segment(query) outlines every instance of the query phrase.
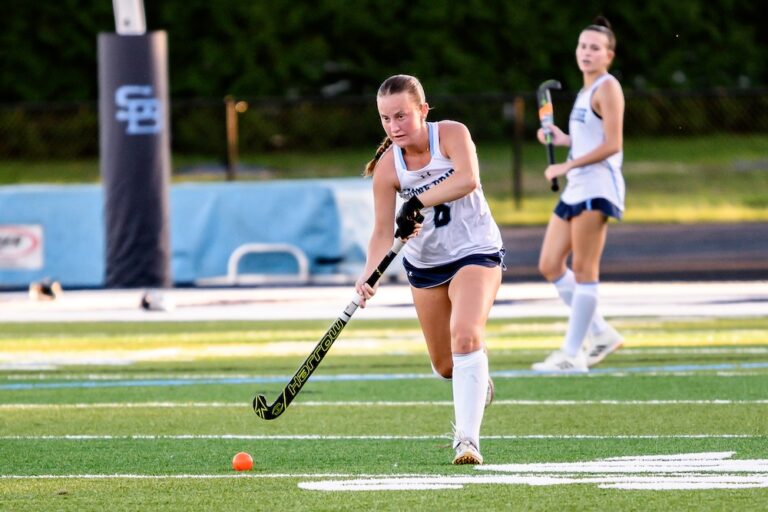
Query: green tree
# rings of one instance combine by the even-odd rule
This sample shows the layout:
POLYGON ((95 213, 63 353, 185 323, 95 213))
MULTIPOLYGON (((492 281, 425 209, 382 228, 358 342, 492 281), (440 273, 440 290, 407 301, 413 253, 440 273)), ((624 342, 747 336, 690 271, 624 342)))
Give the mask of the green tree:
MULTIPOLYGON (((145 2, 148 29, 168 31, 171 93, 173 97, 220 98, 226 94, 282 97, 371 94, 385 77, 398 72, 420 76, 429 94, 531 91, 544 79, 557 78, 571 91, 582 82, 573 55, 579 32, 598 14, 604 14, 613 24, 619 42, 613 69, 628 89, 702 88, 768 85, 768 37, 759 23, 768 13, 768 3, 743 0, 677 0, 631 0, 610 4, 594 0, 571 3, 554 0, 408 0, 340 0, 247 2, 240 0, 168 0, 145 2)), ((41 2, 13 0, 0 21, 0 102, 94 100, 98 94, 96 53, 97 33, 115 31, 111 3, 105 0, 41 2)))

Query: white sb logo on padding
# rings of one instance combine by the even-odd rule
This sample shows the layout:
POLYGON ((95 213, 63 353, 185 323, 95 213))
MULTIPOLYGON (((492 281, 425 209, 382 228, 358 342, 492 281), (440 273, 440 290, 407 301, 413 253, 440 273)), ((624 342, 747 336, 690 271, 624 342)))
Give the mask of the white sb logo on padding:
POLYGON ((153 90, 152 86, 130 85, 125 85, 118 88, 115 92, 115 101, 118 107, 116 114, 116 120, 120 122, 127 122, 126 131, 127 135, 155 134, 160 132, 163 127, 162 103, 153 95, 153 90))

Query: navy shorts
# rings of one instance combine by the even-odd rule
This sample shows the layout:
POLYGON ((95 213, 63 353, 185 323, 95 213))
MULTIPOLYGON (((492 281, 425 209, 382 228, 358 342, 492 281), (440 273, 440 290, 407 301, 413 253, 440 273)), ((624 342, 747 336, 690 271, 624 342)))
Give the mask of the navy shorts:
POLYGON ((505 250, 502 248, 499 252, 488 254, 472 254, 450 263, 434 267, 424 268, 415 267, 404 258, 403 263, 410 284, 415 288, 433 288, 448 283, 462 267, 469 265, 478 265, 491 268, 498 266, 505 268, 503 261, 505 250))
POLYGON ((556 215, 566 221, 570 221, 570 219, 579 215, 584 211, 590 211, 595 210, 600 211, 608 217, 613 217, 620 221, 622 217, 622 212, 618 207, 606 199, 602 198, 594 198, 573 205, 565 203, 560 200, 553 211, 556 215))

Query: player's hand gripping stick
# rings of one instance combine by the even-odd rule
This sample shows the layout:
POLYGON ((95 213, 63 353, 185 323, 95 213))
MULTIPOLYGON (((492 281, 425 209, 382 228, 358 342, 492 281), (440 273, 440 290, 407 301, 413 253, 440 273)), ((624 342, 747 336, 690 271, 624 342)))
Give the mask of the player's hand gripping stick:
POLYGON ((397 232, 395 237, 405 239, 413 233, 417 224, 423 222, 424 218, 420 211, 424 205, 415 195, 404 202, 396 216, 397 232))

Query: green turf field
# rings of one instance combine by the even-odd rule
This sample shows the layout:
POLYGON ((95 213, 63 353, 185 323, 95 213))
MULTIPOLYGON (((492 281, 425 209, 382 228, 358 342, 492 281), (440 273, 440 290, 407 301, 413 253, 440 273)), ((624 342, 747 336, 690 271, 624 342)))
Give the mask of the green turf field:
POLYGON ((485 414, 482 445, 485 467, 452 467, 448 436, 453 416, 450 384, 432 377, 415 321, 354 320, 299 396, 282 416, 270 422, 256 418, 249 403, 256 392, 274 399, 330 322, 253 323, 235 322, 178 323, 4 324, 0 330, 0 510, 17 510, 552 510, 765 510, 768 494, 768 318, 689 319, 612 319, 626 337, 626 346, 586 376, 534 376, 527 368, 557 344, 564 328, 562 319, 494 320, 488 326, 488 342, 497 398, 485 414), (256 463, 253 472, 234 472, 229 461, 239 450, 251 453, 256 463))

